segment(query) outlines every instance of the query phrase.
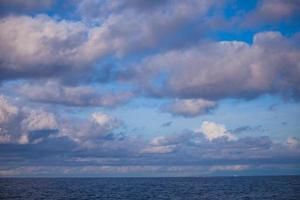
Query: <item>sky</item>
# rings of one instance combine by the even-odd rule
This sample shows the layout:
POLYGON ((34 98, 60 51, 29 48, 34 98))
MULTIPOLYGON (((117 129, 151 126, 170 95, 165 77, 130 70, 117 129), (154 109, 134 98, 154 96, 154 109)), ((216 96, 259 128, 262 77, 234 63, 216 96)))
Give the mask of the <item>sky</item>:
POLYGON ((144 176, 149 177, 172 176, 223 176, 280 175, 300 175, 300 103, 300 2, 296 0, 255 0, 249 1, 233 0, 127 0, 0 0, 0 177, 97 177, 144 176))

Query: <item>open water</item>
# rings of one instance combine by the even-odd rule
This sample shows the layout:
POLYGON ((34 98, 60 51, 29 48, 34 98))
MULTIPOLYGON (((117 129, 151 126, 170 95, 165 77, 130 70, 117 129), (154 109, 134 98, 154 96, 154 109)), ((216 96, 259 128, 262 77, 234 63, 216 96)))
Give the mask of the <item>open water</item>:
POLYGON ((131 200, 144 200, 148 199, 159 200, 212 200, 216 199, 221 200, 231 200, 229 199, 244 200, 253 199, 258 200, 262 199, 279 200, 300 200, 300 176, 271 176, 269 177, 210 177, 188 178, 0 178, 0 199, 79 199, 83 199, 92 200, 97 199, 110 200, 114 199, 131 200))

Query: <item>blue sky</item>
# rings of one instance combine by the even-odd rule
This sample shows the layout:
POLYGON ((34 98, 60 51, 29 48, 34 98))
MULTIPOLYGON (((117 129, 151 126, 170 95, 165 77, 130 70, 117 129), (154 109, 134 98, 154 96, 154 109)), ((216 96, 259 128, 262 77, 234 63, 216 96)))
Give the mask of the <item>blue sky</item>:
POLYGON ((95 0, 80 0, 62 1, 55 0, 35 1, 4 0, 0 4, 0 176, 187 176, 300 174, 299 118, 300 80, 300 5, 298 1, 276 0, 243 1, 233 0, 212 1, 208 0, 125 0, 121 1, 95 0))

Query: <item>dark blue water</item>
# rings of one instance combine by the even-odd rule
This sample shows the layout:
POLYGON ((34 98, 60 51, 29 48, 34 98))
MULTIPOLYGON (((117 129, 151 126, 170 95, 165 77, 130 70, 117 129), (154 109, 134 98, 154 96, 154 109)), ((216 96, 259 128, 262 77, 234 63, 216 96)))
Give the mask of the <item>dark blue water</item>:
POLYGON ((216 199, 224 200, 237 199, 237 200, 244 199, 270 199, 274 200, 279 199, 300 200, 300 176, 286 176, 284 177, 221 177, 199 178, 4 178, 0 179, 0 199, 90 199, 102 199, 106 200, 111 199, 137 200, 152 199, 156 200, 165 199, 170 199, 174 200, 181 199, 187 200, 200 199, 207 199, 211 200, 216 199))

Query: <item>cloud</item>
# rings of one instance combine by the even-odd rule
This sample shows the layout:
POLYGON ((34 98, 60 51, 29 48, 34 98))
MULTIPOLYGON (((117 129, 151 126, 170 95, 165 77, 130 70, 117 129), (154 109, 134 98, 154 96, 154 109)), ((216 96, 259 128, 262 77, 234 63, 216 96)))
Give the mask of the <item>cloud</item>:
POLYGON ((9 103, 6 97, 2 95, 0 97, 0 124, 6 123, 14 117, 15 117, 18 112, 18 108, 15 106, 9 103))
MULTIPOLYGON (((147 139, 140 137, 135 138, 126 136, 119 138, 116 130, 120 128, 122 124, 116 123, 117 119, 104 113, 93 113, 89 119, 75 119, 71 117, 67 120, 58 120, 59 125, 56 132, 43 132, 44 130, 39 131, 23 132, 17 137, 17 141, 12 142, 10 137, 14 137, 13 135, 7 136, 0 134, 0 158, 1 162, 5 163, 0 169, 2 175, 14 173, 18 174, 17 166, 30 168, 34 171, 29 170, 28 175, 41 174, 47 171, 45 167, 57 167, 65 170, 59 170, 53 173, 62 175, 67 171, 67 175, 84 174, 94 174, 103 175, 109 173, 117 173, 116 170, 120 170, 126 174, 131 173, 138 173, 139 169, 131 167, 138 166, 145 169, 148 166, 160 166, 154 169, 158 173, 166 173, 166 169, 171 170, 173 174, 180 172, 184 173, 193 171, 192 175, 197 173, 191 169, 200 169, 210 174, 217 172, 247 170, 251 170, 260 165, 288 165, 299 163, 299 156, 300 152, 299 145, 291 148, 284 142, 274 142, 268 137, 244 137, 232 139, 221 139, 230 136, 224 125, 208 122, 202 124, 203 130, 197 131, 185 130, 185 131, 147 139), (97 166, 106 166, 105 169, 97 169, 97 166), (23 164, 25 159, 26 165, 23 164)), ((141 169, 146 175, 148 172, 141 169)), ((23 173, 18 173, 25 175, 24 168, 23 173)))
POLYGON ((57 129, 58 125, 55 115, 53 113, 49 113, 41 109, 37 109, 39 110, 31 110, 25 111, 27 116, 26 117, 22 122, 21 126, 26 128, 26 130, 30 131, 43 130, 47 129, 45 130, 57 129))
POLYGON ((266 129, 262 129, 264 128, 260 125, 256 126, 252 126, 244 125, 246 126, 241 126, 230 131, 236 134, 238 134, 246 132, 262 132, 266 131, 266 129))
MULTIPOLYGON (((0 81, 19 79, 44 79, 42 78, 58 79, 68 83, 78 83, 103 80, 110 80, 110 74, 103 75, 103 61, 110 56, 121 58, 132 53, 138 53, 157 48, 159 44, 163 48, 168 48, 188 42, 187 37, 180 37, 180 34, 188 34, 183 28, 194 23, 198 23, 198 19, 202 17, 206 17, 207 13, 214 7, 216 2, 204 0, 200 1, 191 0, 183 2, 179 1, 152 2, 140 1, 125 1, 120 3, 108 1, 82 1, 79 5, 79 11, 82 5, 93 5, 88 7, 88 12, 80 12, 83 19, 86 19, 85 13, 90 14, 94 8, 98 14, 94 17, 102 22, 93 24, 92 19, 79 21, 59 19, 45 15, 23 16, 9 16, 1 18, 0 23, 0 81), (151 3, 151 15, 140 11, 140 8, 148 8, 151 3), (111 14, 105 16, 106 11, 111 14)), ((204 30, 197 30, 191 29, 191 35, 204 30)), ((113 73, 115 66, 110 66, 109 73, 113 73)), ((188 38, 199 40, 199 37, 192 36, 188 38)))
POLYGON ((35 17, 23 16, 15 16, 5 17, 0 20, 0 47, 1 55, 0 57, 1 63, 0 67, 1 73, 0 79, 33 78, 53 77, 54 76, 66 75, 71 72, 77 72, 86 67, 86 63, 90 62, 87 57, 83 57, 80 49, 87 39, 86 36, 88 32, 87 28, 80 22, 72 22, 64 20, 59 21, 44 15, 39 15, 35 17))
POLYGON ((101 144, 100 140, 106 140, 110 138, 111 135, 113 140, 115 139, 113 133, 114 130, 122 126, 122 122, 118 119, 103 113, 91 113, 90 119, 86 120, 74 119, 65 119, 60 125, 59 131, 59 135, 63 137, 65 136, 75 142, 84 147, 90 148, 94 148, 101 144))
POLYGON ((299 17, 300 5, 300 3, 296 1, 271 0, 261 0, 263 1, 259 1, 255 9, 245 14, 244 18, 244 22, 241 24, 248 26, 254 26, 284 22, 288 21, 296 17, 299 17))
MULTIPOLYGON (((256 166, 292 166, 299 165, 300 145, 297 137, 288 137, 286 141, 273 141, 271 137, 266 136, 258 137, 254 134, 235 136, 234 133, 261 131, 259 127, 243 126, 233 130, 227 130, 226 126, 212 121, 204 121, 197 130, 192 130, 188 127, 182 131, 170 132, 152 137, 141 131, 140 135, 116 116, 110 114, 106 107, 113 108, 137 96, 146 98, 133 103, 130 107, 146 101, 147 106, 149 98, 164 98, 170 101, 160 109, 177 116, 191 117, 200 116, 216 108, 218 101, 229 98, 250 99, 267 94, 289 97, 299 100, 300 70, 299 33, 293 34, 300 7, 296 1, 259 1, 255 9, 232 18, 233 24, 220 16, 230 14, 231 10, 218 10, 229 1, 193 0, 133 0, 113 1, 105 0, 59 1, 53 0, 37 1, 1 0, 0 5, 0 92, 9 96, 0 95, 0 176, 12 175, 122 175, 127 174, 190 175, 226 173, 257 169, 256 166), (209 41, 205 39, 227 38, 226 28, 234 26, 238 29, 235 36, 246 39, 240 30, 246 27, 254 31, 258 27, 263 27, 260 31, 268 29, 279 30, 283 32, 260 32, 255 34, 251 43, 240 41, 209 41), (281 23, 287 30, 282 30, 281 23)), ((129 115, 127 107, 121 115, 123 109, 112 112, 125 117, 129 115)), ((171 126, 172 122, 165 121, 159 128, 171 126)), ((164 131, 178 128, 179 123, 164 131)), ((229 32, 229 38, 232 38, 232 28, 229 32)))
POLYGON ((167 127, 171 126, 173 122, 171 121, 167 121, 169 122, 166 122, 162 124, 161 123, 161 127, 167 127))
MULTIPOLYGON (((60 79, 70 82, 79 82, 88 78, 85 76, 92 76, 94 71, 99 68, 100 61, 106 56, 115 56, 119 57, 143 50, 156 48, 158 44, 168 43, 167 40, 173 40, 169 37, 175 32, 179 32, 185 26, 187 22, 194 21, 200 16, 204 17, 213 5, 213 1, 201 1, 189 0, 189 2, 176 1, 165 7, 158 6, 150 15, 135 10, 127 9, 120 11, 111 13, 103 18, 100 23, 92 26, 87 22, 82 21, 60 20, 44 15, 37 15, 33 17, 27 16, 9 16, 1 18, 0 23, 0 73, 1 71, 0 80, 7 80, 25 78, 39 79, 44 78, 51 78, 60 79)), ((105 4, 113 4, 110 7, 116 4, 108 0, 105 4)), ((103 2, 100 1, 96 4, 101 7, 103 2)), ((129 4, 136 5, 141 2, 131 3, 129 4)), ((174 37, 175 40, 182 37, 174 37)))
POLYGON ((0 15, 5 15, 14 13, 23 13, 33 11, 39 11, 47 9, 52 5, 53 5, 54 1, 52 0, 45 0, 41 1, 33 0, 25 0, 27 1, 19 0, 1 0, 0 5, 0 15))
POLYGON ((227 138, 229 140, 235 140, 237 139, 236 136, 227 131, 224 125, 215 123, 214 122, 204 121, 201 126, 201 130, 203 134, 207 137, 207 139, 211 141, 212 140, 223 137, 227 138))
POLYGON ((67 106, 74 106, 83 107, 87 106, 112 107, 125 103, 131 99, 134 95, 130 92, 117 92, 113 93, 109 92, 105 92, 101 93, 96 90, 98 89, 88 86, 65 86, 57 82, 52 81, 48 81, 43 84, 27 84, 19 85, 16 87, 17 92, 22 95, 33 101, 45 103, 56 104, 61 104, 67 106))
MULTIPOLYGON (((0 144, 3 143, 8 143, 12 140, 10 135, 0 135, 0 144)), ((4 132, 2 131, 4 130, 0 129, 0 133, 4 132)))
POLYGON ((180 146, 188 144, 194 139, 194 135, 190 132, 184 132, 180 134, 169 135, 165 136, 159 136, 155 137, 150 140, 148 145, 147 145, 140 151, 143 155, 145 153, 148 154, 168 154, 173 153, 181 148, 180 147, 180 146))
POLYGON ((14 143, 25 144, 29 143, 29 136, 32 131, 39 131, 44 130, 47 132, 57 128, 57 123, 55 115, 46 111, 42 109, 32 109, 28 107, 23 106, 19 106, 13 103, 11 99, 1 95, 0 98, 0 114, 1 118, 0 125, 0 133, 1 143, 14 143))
POLYGON ((176 146, 171 145, 167 145, 169 146, 153 146, 147 147, 141 150, 141 153, 145 153, 160 154, 169 153, 173 152, 173 151, 175 147, 176 146))
POLYGON ((102 126, 114 127, 114 124, 117 123, 116 119, 115 119, 108 115, 103 113, 92 113, 92 120, 96 122, 98 124, 102 126))
POLYGON ((114 14, 119 13, 125 10, 132 9, 135 11, 139 12, 143 12, 152 11, 156 9, 160 9, 162 7, 167 8, 165 4, 172 3, 168 0, 156 0, 152 1, 144 0, 128 0, 112 2, 113 1, 99 0, 98 1, 92 0, 84 0, 79 3, 78 7, 78 11, 81 16, 85 19, 94 20, 100 19, 108 16, 109 14, 114 13, 114 14))
MULTIPOLYGON (((213 6, 215 2, 206 0, 202 1, 189 0, 187 1, 168 1, 164 3, 161 3, 152 10, 150 15, 148 12, 143 12, 139 9, 127 9, 144 3, 139 2, 127 1, 119 3, 108 1, 105 2, 85 1, 81 4, 83 9, 83 18, 87 17, 89 21, 93 20, 100 21, 101 26, 95 28, 90 32, 91 36, 90 44, 86 47, 94 52, 102 51, 108 48, 116 55, 120 57, 133 52, 137 53, 144 50, 147 50, 156 48, 158 44, 163 47, 168 45, 169 42, 173 43, 179 42, 180 37, 171 37, 175 31, 179 35, 184 27, 200 18, 205 16, 213 6), (110 41, 108 45, 94 45, 95 43, 100 44, 105 44, 106 41, 110 41), (86 12, 84 7, 88 7, 88 11, 86 12), (92 4, 93 9, 90 9, 91 6, 86 6, 92 4), (118 9, 122 6, 124 9, 118 9), (104 13, 110 13, 106 16, 104 13)), ((180 42, 186 42, 186 38, 185 41, 180 42)))
POLYGON ((248 165, 222 165, 221 166, 215 165, 217 166, 213 166, 209 169, 211 172, 220 171, 240 171, 245 170, 250 168, 250 166, 248 165))
POLYGON ((20 136, 19 141, 18 139, 19 144, 28 144, 29 142, 28 135, 23 134, 23 135, 20 136))
POLYGON ((45 138, 53 137, 62 140, 67 137, 70 141, 75 142, 83 147, 91 147, 98 143, 101 144, 101 141, 118 139, 118 136, 113 133, 114 130, 122 126, 122 122, 118 119, 103 113, 92 113, 90 119, 78 119, 70 117, 66 118, 62 116, 58 116, 41 108, 42 107, 36 108, 9 103, 10 99, 4 96, 0 96, 0 103, 1 119, 0 126, 0 139, 1 143, 17 143, 21 144, 36 143, 42 142, 45 138))
POLYGON ((210 110, 216 107, 216 103, 215 102, 201 99, 188 99, 184 100, 176 100, 173 102, 163 107, 162 108, 163 111, 169 112, 174 115, 180 115, 186 117, 194 117, 203 114, 207 113, 210 110))
POLYGON ((287 144, 289 148, 294 148, 298 146, 299 146, 299 142, 298 138, 294 137, 288 137, 286 141, 286 145, 287 144))
POLYGON ((219 99, 230 98, 254 98, 266 94, 276 94, 298 98, 299 94, 299 75, 300 73, 298 65, 300 56, 299 46, 293 44, 294 38, 287 39, 278 32, 264 32, 258 33, 254 36, 252 45, 238 41, 223 41, 204 44, 189 48, 169 51, 146 58, 130 73, 134 74, 131 78, 134 83, 138 84, 141 90, 153 96, 164 97, 189 98, 219 99))

